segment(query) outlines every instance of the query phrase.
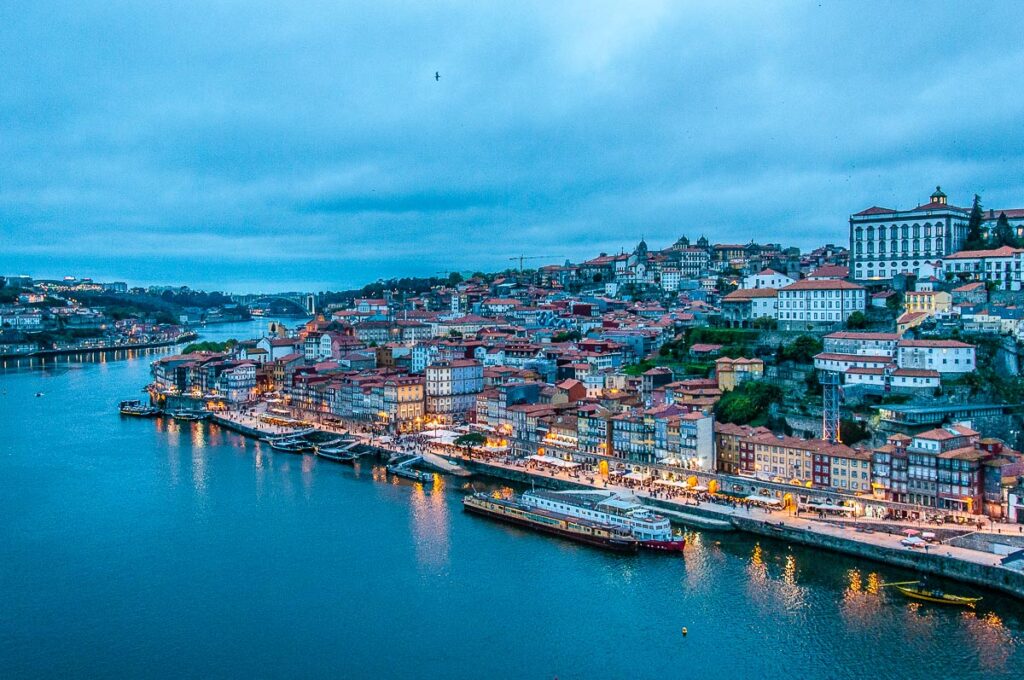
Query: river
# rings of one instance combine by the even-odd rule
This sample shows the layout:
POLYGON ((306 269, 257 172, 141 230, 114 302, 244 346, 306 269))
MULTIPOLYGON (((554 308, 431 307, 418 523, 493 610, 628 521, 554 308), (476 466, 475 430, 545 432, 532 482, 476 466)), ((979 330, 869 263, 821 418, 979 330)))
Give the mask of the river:
MULTIPOLYGON (((123 418, 115 411, 118 400, 139 396, 152 360, 169 349, 106 356, 7 361, 0 372, 0 677, 307 677, 392 678, 774 678, 1010 678, 1024 661, 1024 606, 987 591, 976 612, 912 604, 874 584, 913 576, 900 570, 740 534, 696 534, 683 558, 654 554, 620 557, 461 513, 461 481, 445 477, 436 489, 388 479, 372 463, 347 466, 281 452, 209 424, 123 418)), ((210 327, 203 339, 256 336, 266 321, 210 327)))

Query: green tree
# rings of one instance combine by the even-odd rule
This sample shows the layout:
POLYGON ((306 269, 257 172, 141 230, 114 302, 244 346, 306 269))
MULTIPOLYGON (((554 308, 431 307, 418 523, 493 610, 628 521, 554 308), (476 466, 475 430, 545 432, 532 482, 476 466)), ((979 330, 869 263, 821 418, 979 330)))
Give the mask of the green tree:
POLYGON ((1004 212, 1001 212, 998 219, 992 234, 992 246, 996 248, 1006 246, 1018 247, 1019 242, 1004 212))
POLYGON ((968 229, 966 242, 964 243, 963 250, 982 250, 988 247, 982 231, 983 213, 980 196, 975 194, 973 203, 968 222, 968 229))
POLYGON ((449 274, 447 281, 448 281, 448 285, 453 286, 463 282, 464 278, 460 272, 454 271, 449 274))
POLYGON ((871 434, 866 424, 860 421, 847 419, 843 419, 840 423, 840 438, 843 443, 847 445, 852 445, 870 438, 871 434))
POLYGON ((847 328, 853 330, 860 330, 866 328, 868 323, 867 315, 860 311, 854 311, 848 318, 846 324, 847 328))
POLYGON ((815 355, 821 352, 823 347, 821 340, 814 336, 810 335, 801 335, 792 342, 782 347, 780 354, 780 359, 792 361, 799 363, 810 363, 815 355))

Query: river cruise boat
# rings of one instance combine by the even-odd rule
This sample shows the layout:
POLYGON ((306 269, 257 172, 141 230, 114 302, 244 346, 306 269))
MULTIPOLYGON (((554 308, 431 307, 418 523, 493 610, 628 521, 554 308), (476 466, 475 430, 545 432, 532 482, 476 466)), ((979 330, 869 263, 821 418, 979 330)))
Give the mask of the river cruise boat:
POLYGON ((544 509, 523 502, 516 498, 510 499, 496 498, 480 492, 463 498, 463 510, 502 521, 523 526, 571 540, 618 552, 636 553, 640 543, 630 534, 621 528, 544 509))
POLYGON ((621 496, 613 492, 599 490, 593 491, 578 490, 565 491, 535 490, 523 494, 521 502, 538 508, 617 527, 629 532, 638 541, 641 548, 651 550, 679 552, 685 548, 686 540, 684 536, 674 534, 669 520, 631 498, 621 496))
POLYGON ((129 400, 121 401, 119 405, 119 410, 122 415, 138 417, 152 417, 159 414, 159 409, 145 404, 141 401, 137 399, 135 400, 129 400))

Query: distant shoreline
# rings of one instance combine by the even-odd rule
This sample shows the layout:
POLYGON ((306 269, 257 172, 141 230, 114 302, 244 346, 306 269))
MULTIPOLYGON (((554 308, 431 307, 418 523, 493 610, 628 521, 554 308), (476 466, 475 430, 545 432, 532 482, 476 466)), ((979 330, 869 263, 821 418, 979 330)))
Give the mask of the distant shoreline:
POLYGON ((98 347, 69 348, 41 350, 27 353, 18 353, 0 354, 0 359, 40 358, 78 354, 96 354, 112 352, 123 350, 131 350, 155 348, 172 346, 193 340, 198 339, 199 335, 196 331, 190 331, 179 336, 175 339, 154 342, 113 345, 98 347))

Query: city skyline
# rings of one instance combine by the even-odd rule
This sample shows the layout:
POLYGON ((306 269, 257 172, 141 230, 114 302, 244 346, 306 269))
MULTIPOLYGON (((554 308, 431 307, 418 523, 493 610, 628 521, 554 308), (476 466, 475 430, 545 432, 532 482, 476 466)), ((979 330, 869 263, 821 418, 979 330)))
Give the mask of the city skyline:
POLYGON ((502 269, 521 252, 558 263, 630 247, 640 238, 667 244, 682 234, 744 243, 771 228, 772 239, 806 249, 828 242, 844 244, 847 215, 874 204, 906 208, 940 183, 958 205, 980 192, 987 208, 1020 205, 1019 157, 1021 104, 1001 84, 1012 81, 1022 57, 1012 34, 1015 5, 990 5, 974 15, 886 7, 887 21, 860 8, 811 4, 776 7, 646 5, 641 8, 533 7, 498 12, 454 6, 428 12, 409 6, 374 10, 259 6, 246 13, 191 5, 161 10, 129 4, 49 12, 19 8, 0 31, 10 67, 0 105, 8 132, 0 143, 0 220, 8 234, 5 270, 241 289, 269 279, 279 288, 343 288, 387 276, 428 276, 448 269, 502 269), (106 34, 115 51, 93 38, 106 34))

